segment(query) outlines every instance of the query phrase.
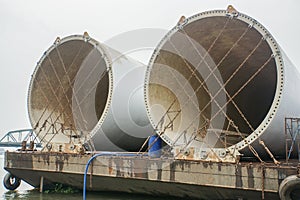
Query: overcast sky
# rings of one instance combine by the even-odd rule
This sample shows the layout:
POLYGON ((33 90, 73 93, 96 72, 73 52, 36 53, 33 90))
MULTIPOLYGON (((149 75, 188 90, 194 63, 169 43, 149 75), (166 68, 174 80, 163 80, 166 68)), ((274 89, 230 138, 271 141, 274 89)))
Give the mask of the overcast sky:
POLYGON ((30 127, 27 111, 27 92, 30 79, 37 62, 45 51, 50 47, 57 36, 63 37, 74 34, 82 34, 85 30, 94 38, 101 42, 109 39, 113 36, 130 30, 145 28, 152 28, 171 29, 182 15, 189 17, 200 12, 217 9, 226 9, 227 5, 232 4, 237 10, 254 18, 265 26, 271 33, 295 65, 300 66, 300 58, 299 51, 300 41, 299 37, 300 33, 300 0, 294 0, 216 0, 100 0, 86 0, 82 1, 70 0, 0 0, 0 68, 1 80, 0 89, 1 93, 0 106, 0 136, 11 130, 30 127))

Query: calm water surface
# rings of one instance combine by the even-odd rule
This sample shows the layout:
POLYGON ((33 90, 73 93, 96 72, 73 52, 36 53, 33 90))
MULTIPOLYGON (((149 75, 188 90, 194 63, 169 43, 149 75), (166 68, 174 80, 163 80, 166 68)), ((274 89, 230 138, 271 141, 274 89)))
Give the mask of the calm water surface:
MULTIPOLYGON (((18 187, 16 191, 9 191, 5 189, 2 183, 3 179, 3 178, 7 172, 3 169, 4 161, 4 156, 0 154, 0 165, 1 169, 0 170, 1 180, 0 195, 0 199, 7 200, 16 200, 20 199, 25 200, 76 200, 82 200, 82 192, 78 192, 73 194, 66 194, 48 193, 50 194, 43 193, 39 193, 39 191, 34 189, 34 188, 23 181, 22 181, 20 186, 18 187)), ((128 194, 114 193, 103 193, 87 192, 87 200, 97 200, 95 199, 104 200, 153 200, 174 199, 170 197, 164 198, 139 195, 128 194)))

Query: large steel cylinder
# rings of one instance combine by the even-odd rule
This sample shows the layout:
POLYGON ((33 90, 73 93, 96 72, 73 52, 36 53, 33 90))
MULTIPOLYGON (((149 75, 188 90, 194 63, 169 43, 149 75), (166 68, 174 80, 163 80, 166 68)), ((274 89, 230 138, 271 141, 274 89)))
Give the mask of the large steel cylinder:
POLYGON ((227 10, 217 10, 200 13, 186 19, 182 17, 176 26, 166 34, 154 51, 148 67, 144 88, 147 111, 151 124, 155 127, 157 132, 166 143, 175 148, 179 148, 185 154, 185 158, 195 158, 206 159, 208 150, 221 159, 227 153, 239 152, 253 156, 254 148, 260 156, 268 155, 264 147, 258 143, 261 139, 270 151, 277 156, 285 155, 284 117, 289 116, 299 116, 300 106, 299 96, 300 90, 298 83, 300 79, 298 71, 291 63, 267 29, 253 18, 238 12, 230 5, 227 10))
POLYGON ((52 144, 75 143, 73 144, 84 143, 89 144, 90 150, 123 151, 137 151, 144 142, 148 135, 153 133, 152 127, 149 123, 144 102, 143 91, 144 76, 146 68, 143 64, 123 55, 91 38, 86 34, 82 35, 74 35, 61 39, 57 38, 55 42, 44 54, 38 63, 31 79, 28 96, 28 108, 30 121, 37 135, 48 148, 52 144))

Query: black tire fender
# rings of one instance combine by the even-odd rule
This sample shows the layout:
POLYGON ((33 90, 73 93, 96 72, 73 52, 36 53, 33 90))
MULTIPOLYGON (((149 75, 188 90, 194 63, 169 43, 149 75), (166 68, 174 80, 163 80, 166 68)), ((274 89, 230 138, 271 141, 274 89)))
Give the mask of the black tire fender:
POLYGON ((281 200, 292 200, 292 192, 300 189, 300 179, 299 175, 293 175, 286 177, 281 183, 278 191, 281 200))
POLYGON ((8 173, 4 176, 3 180, 3 184, 5 188, 9 190, 13 190, 17 189, 20 185, 21 181, 21 179, 9 173, 8 173))

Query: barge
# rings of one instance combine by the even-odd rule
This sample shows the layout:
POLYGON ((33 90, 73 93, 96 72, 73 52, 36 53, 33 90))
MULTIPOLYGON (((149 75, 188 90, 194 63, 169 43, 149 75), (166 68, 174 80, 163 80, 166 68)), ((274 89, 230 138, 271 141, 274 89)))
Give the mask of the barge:
POLYGON ((216 10, 200 13, 188 18, 182 16, 175 27, 167 33, 156 47, 147 66, 140 63, 94 39, 86 32, 82 35, 74 35, 63 38, 58 37, 50 48, 43 54, 32 76, 28 94, 28 112, 33 131, 36 135, 33 140, 24 141, 21 151, 5 153, 5 168, 9 173, 3 180, 8 189, 16 189, 21 179, 42 191, 56 183, 59 183, 90 191, 111 191, 201 199, 300 199, 299 159, 300 148, 300 119, 299 86, 300 74, 265 27, 249 16, 238 12, 233 6, 228 6, 227 10, 216 10), (42 149, 35 152, 34 147, 36 137, 42 144, 42 149), (28 150, 25 142, 31 143, 28 150), (163 145, 168 151, 163 153, 163 145), (253 161, 246 160, 251 156, 253 161))
MULTIPOLYGON (((134 156, 123 156, 102 154, 104 155, 96 158, 89 167, 87 179, 87 191, 109 191, 144 194, 159 196, 169 196, 198 199, 280 199, 280 194, 283 200, 289 195, 294 199, 299 198, 300 178, 294 179, 288 177, 299 176, 299 172, 300 166, 298 162, 292 162, 275 165, 274 163, 242 162, 236 164, 228 163, 196 161, 180 160, 175 160, 171 158, 153 158, 146 156, 142 157, 138 155, 134 156), (285 180, 290 180, 286 183, 281 183, 285 180)), ((88 161, 92 155, 88 154, 81 155, 77 154, 60 153, 30 152, 5 152, 5 170, 26 182, 36 188, 48 188, 52 186, 56 183, 60 183, 82 189, 83 185, 84 170, 88 161)))

